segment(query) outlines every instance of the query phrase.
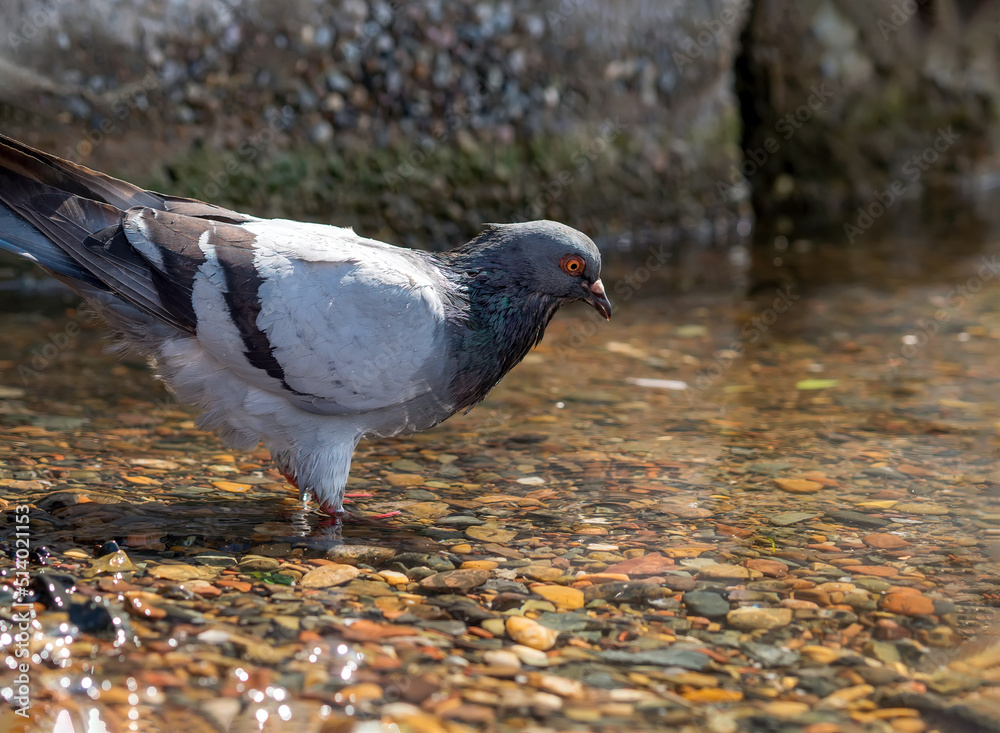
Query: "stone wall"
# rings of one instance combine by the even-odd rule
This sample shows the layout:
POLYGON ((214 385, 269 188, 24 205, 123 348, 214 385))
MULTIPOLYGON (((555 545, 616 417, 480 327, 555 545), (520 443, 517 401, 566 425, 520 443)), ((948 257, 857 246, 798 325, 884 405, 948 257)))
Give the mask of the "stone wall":
POLYGON ((865 224, 865 214, 897 199, 947 201, 941 193, 989 188, 1000 183, 998 149, 1000 0, 347 0, 323 3, 312 0, 6 0, 0 17, 0 122, 6 132, 79 161, 172 192, 198 196, 265 215, 285 215, 353 225, 365 233, 412 245, 445 246, 473 233, 482 221, 551 217, 585 228, 609 245, 644 250, 652 241, 729 242, 751 221, 749 200, 766 226, 789 227, 783 215, 811 215, 836 226, 865 224))
POLYGON ((956 193, 965 198, 972 191, 996 186, 1000 96, 1000 3, 988 0, 803 0, 794 4, 777 0, 757 0, 743 38, 743 53, 737 63, 738 89, 744 123, 744 171, 753 187, 755 208, 763 219, 775 214, 815 215, 861 228, 895 209, 900 200, 920 201, 938 209, 956 193))
POLYGON ((0 11, 0 25, 13 31, 0 36, 0 90, 7 132, 96 168, 108 169, 163 189, 212 199, 267 215, 286 215, 354 225, 368 234, 437 247, 468 235, 484 221, 547 217, 566 221, 625 247, 663 236, 664 229, 682 228, 701 242, 731 236, 748 210, 745 199, 719 199, 715 184, 738 157, 738 116, 731 75, 749 0, 411 0, 277 1, 53 0, 43 3, 11 0, 0 11))

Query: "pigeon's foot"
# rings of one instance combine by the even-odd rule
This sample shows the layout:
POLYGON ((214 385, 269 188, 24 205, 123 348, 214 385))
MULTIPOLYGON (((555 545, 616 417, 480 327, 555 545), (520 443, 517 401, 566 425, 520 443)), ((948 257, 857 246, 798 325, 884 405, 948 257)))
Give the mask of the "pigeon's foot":
POLYGON ((381 514, 373 515, 359 515, 342 508, 337 510, 330 504, 323 503, 319 506, 320 510, 330 516, 330 520, 324 520, 324 523, 329 522, 333 524, 338 525, 348 522, 368 525, 383 528, 385 527, 381 522, 375 521, 399 515, 400 511, 397 510, 381 514))

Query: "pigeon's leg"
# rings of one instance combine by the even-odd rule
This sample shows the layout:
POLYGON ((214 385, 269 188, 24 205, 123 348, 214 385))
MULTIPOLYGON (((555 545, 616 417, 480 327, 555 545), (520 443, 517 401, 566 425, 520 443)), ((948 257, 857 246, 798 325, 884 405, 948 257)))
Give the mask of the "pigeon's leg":
MULTIPOLYGON (((331 433, 324 433, 316 437, 324 439, 321 443, 298 451, 295 463, 295 473, 299 480, 300 496, 311 492, 318 502, 320 510, 331 517, 335 523, 341 523, 345 520, 360 520, 357 516, 345 510, 343 505, 352 455, 360 435, 343 436, 331 433), (309 487, 305 492, 301 487, 309 487)), ((395 516, 398 511, 369 517, 375 519, 395 516)))

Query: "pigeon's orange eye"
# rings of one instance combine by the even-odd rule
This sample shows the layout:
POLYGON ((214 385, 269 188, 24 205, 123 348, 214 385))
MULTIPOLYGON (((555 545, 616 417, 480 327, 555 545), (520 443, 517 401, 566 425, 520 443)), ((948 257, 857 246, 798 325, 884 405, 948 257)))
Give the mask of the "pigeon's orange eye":
POLYGON ((575 255, 567 255, 561 259, 560 264, 562 269, 569 274, 574 275, 582 275, 585 268, 585 263, 582 257, 575 255))

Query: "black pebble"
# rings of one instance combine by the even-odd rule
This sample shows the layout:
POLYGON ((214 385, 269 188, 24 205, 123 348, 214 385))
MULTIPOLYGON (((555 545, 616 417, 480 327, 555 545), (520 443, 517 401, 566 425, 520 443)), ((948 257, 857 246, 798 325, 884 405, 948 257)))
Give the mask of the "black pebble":
POLYGON ((95 552, 96 557, 101 557, 118 552, 120 548, 118 544, 115 540, 110 540, 99 547, 95 552))

